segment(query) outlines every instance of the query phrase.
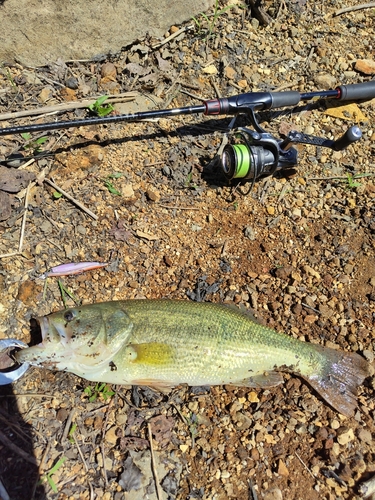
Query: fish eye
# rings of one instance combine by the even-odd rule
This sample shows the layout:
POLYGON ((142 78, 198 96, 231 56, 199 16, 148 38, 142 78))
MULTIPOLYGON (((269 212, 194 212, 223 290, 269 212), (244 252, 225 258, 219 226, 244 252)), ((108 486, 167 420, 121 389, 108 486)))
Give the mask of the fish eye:
POLYGON ((68 322, 72 321, 74 319, 75 315, 73 311, 71 310, 69 310, 64 313, 64 319, 68 322))

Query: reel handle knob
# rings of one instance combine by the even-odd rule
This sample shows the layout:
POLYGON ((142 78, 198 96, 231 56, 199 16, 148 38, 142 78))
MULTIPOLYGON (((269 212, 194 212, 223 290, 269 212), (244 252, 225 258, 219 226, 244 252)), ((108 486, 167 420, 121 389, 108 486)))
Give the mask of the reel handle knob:
POLYGON ((352 126, 338 139, 334 141, 330 147, 335 151, 339 151, 344 149, 346 148, 353 143, 361 139, 362 135, 362 132, 358 126, 352 126))

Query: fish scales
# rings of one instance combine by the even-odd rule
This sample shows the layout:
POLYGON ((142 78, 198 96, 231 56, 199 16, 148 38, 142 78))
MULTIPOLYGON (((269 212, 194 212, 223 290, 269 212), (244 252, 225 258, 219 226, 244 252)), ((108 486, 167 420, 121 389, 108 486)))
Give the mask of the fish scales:
POLYGON ((56 370, 65 370, 92 381, 129 385, 146 385, 162 390, 181 384, 198 385, 215 385, 228 384, 247 387, 272 387, 284 382, 280 372, 289 372, 302 377, 335 409, 348 416, 353 414, 357 404, 357 388, 370 373, 369 364, 360 355, 303 342, 259 324, 244 313, 223 305, 172 300, 130 300, 107 302, 87 305, 58 312, 39 319, 43 340, 41 344, 19 351, 16 358, 20 361, 56 370))
MULTIPOLYGON (((147 342, 158 342, 173 346, 173 356, 168 365, 157 365, 150 367, 148 373, 157 375, 166 381, 172 377, 177 378, 179 383, 185 382, 191 385, 200 385, 209 381, 210 385, 239 382, 252 375, 273 369, 279 358, 280 349, 290 348, 283 361, 287 366, 298 363, 297 355, 291 345, 299 346, 293 338, 281 335, 252 321, 245 315, 226 307, 206 303, 200 304, 199 314, 195 303, 178 301, 174 302, 161 300, 148 303, 148 317, 144 316, 144 304, 130 301, 123 304, 134 325, 133 333, 129 339, 129 344, 141 344, 147 342)), ((129 368, 133 379, 141 378, 143 366, 133 362, 129 368)), ((123 363, 124 354, 121 350, 116 356, 115 364, 120 367, 123 363)))

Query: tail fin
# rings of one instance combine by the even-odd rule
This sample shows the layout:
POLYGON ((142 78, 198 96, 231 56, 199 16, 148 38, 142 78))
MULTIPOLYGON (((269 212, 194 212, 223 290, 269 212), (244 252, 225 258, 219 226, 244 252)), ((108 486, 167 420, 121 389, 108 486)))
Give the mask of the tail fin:
POLYGON ((354 415, 355 410, 357 406, 357 387, 371 374, 369 363, 362 357, 355 353, 350 353, 323 347, 315 345, 325 359, 322 371, 318 374, 304 377, 307 382, 336 410, 340 413, 349 417, 354 415))

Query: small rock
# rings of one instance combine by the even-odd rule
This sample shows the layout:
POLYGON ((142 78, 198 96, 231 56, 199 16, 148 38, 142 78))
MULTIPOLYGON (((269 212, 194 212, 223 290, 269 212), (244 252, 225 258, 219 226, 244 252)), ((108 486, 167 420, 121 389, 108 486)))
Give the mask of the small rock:
POLYGON ((106 78, 109 80, 113 80, 116 78, 117 72, 116 68, 114 64, 110 62, 106 62, 102 67, 101 70, 101 74, 102 78, 106 78))
POLYGON ((337 442, 342 446, 344 446, 350 442, 354 440, 354 434, 353 429, 348 429, 337 436, 337 442))
POLYGON ((329 89, 335 88, 337 81, 336 83, 336 79, 332 74, 326 73, 321 73, 314 78, 315 83, 320 87, 326 90, 329 89))
POLYGON ((225 69, 225 75, 228 79, 233 80, 236 76, 237 73, 236 72, 232 67, 228 66, 225 69))
POLYGON ((254 229, 251 226, 247 226, 244 231, 244 233, 245 237, 246 237, 252 241, 254 241, 256 238, 256 233, 254 229))
POLYGON ((249 402, 254 403, 258 403, 259 401, 258 395, 253 391, 251 391, 247 396, 249 402))
POLYGON ((363 351, 363 355, 371 364, 374 360, 374 354, 371 350, 366 349, 363 351))
POLYGON ((146 193, 147 198, 151 201, 155 202, 159 200, 160 199, 160 195, 157 191, 147 190, 146 193))
POLYGON ((51 87, 47 86, 48 87, 43 88, 39 94, 38 99, 39 97, 40 102, 44 103, 50 99, 51 98, 53 94, 53 90, 51 87))
POLYGON ((268 214, 270 215, 274 215, 275 213, 275 207, 271 206, 267 206, 267 208, 266 209, 268 214))
POLYGON ((338 420, 334 419, 331 422, 330 427, 335 430, 337 430, 340 426, 340 422, 338 420))
POLYGON ((134 197, 134 191, 131 185, 129 184, 122 189, 122 193, 125 198, 130 198, 134 197))
POLYGON ((365 59, 361 60, 357 60, 354 67, 355 69, 356 70, 367 75, 370 75, 375 74, 375 61, 370 59, 365 59))
POLYGON ((287 477, 289 476, 289 471, 284 462, 281 458, 278 463, 277 472, 278 474, 282 476, 287 477))
POLYGON ((77 90, 79 86, 79 82, 78 82, 77 78, 73 77, 70 77, 66 79, 65 83, 66 87, 73 90, 77 90))
POLYGON ((320 304, 319 307, 319 311, 324 318, 329 318, 333 316, 334 312, 332 309, 325 304, 320 304))
POLYGON ((372 442, 372 436, 371 432, 367 429, 361 429, 358 434, 358 438, 362 441, 369 444, 372 442))
POLYGON ((61 422, 65 421, 68 417, 69 415, 69 411, 65 408, 61 408, 57 411, 56 415, 56 419, 60 421, 61 422))
POLYGON ((112 426, 106 433, 105 435, 105 439, 107 443, 109 443, 114 446, 116 443, 118 439, 118 437, 116 433, 117 432, 117 428, 116 426, 112 426))
POLYGON ((218 70, 217 69, 214 65, 210 65, 206 67, 202 70, 205 74, 213 75, 217 74, 218 70))

